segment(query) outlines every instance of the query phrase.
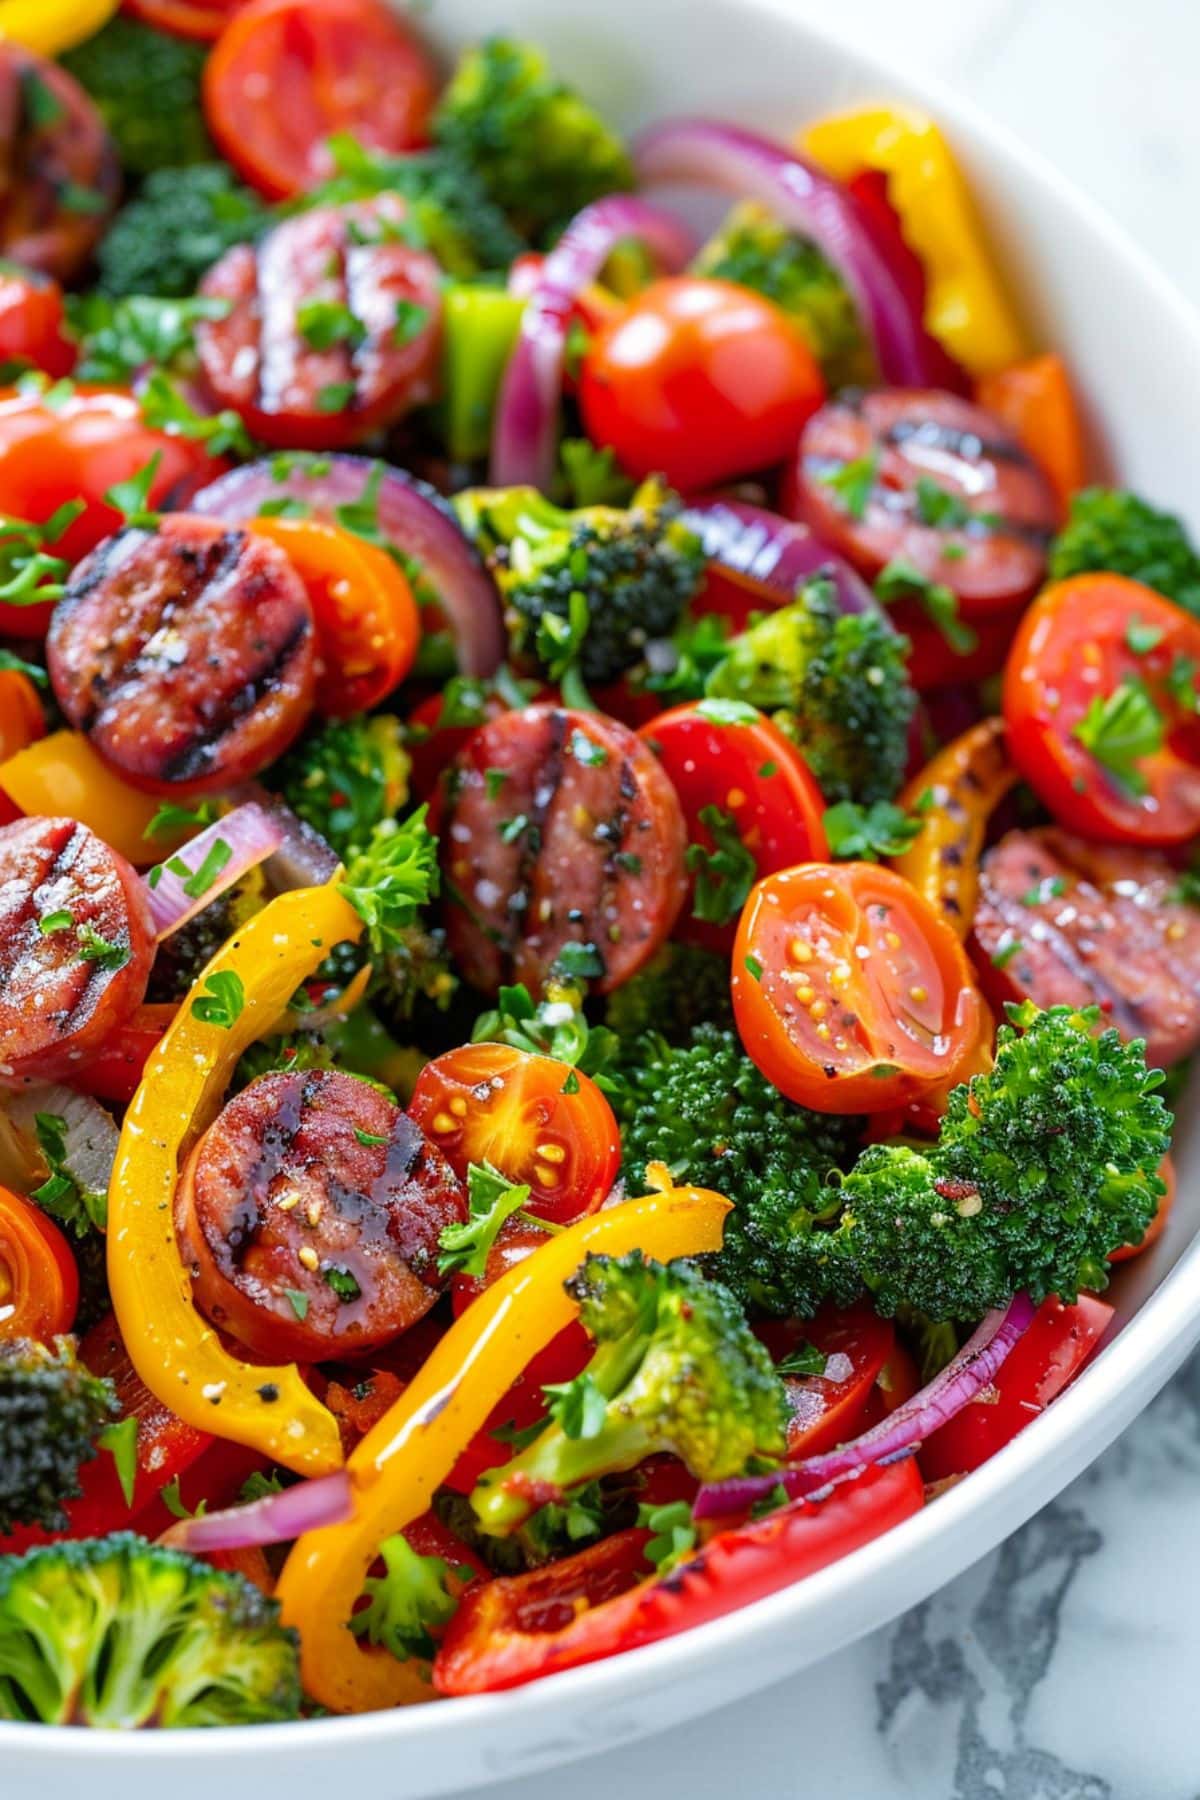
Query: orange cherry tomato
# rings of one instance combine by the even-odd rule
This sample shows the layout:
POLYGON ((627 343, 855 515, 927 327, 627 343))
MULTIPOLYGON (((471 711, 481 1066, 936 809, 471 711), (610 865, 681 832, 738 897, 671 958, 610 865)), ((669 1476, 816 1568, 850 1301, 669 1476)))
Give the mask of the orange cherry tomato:
POLYGON ((60 1228, 33 1203, 5 1188, 0 1188, 0 1340, 24 1337, 45 1341, 70 1329, 77 1308, 79 1287, 77 1267, 70 1247, 60 1228))
POLYGON ((28 365, 56 379, 69 374, 77 360, 77 348, 66 333, 63 295, 58 281, 16 264, 0 261, 0 365, 28 365))
MULTIPOLYGON (((177 507, 227 467, 194 441, 149 428, 143 421, 140 404, 132 394, 115 390, 75 387, 64 394, 44 396, 16 391, 0 392, 0 515, 42 524, 66 502, 83 500, 85 509, 47 549, 72 564, 121 525, 121 514, 103 499, 108 489, 142 472, 156 455, 160 458, 146 501, 151 508, 177 507)), ((0 636, 44 636, 53 607, 48 603, 25 606, 0 605, 0 636)))
POLYGON ((314 610, 323 669, 318 685, 318 706, 326 715, 348 717, 377 705, 396 687, 413 665, 420 634, 420 616, 408 579, 390 555, 340 526, 316 519, 256 518, 247 527, 255 534, 268 537, 287 553, 309 591, 314 610))
POLYGON ((678 795, 685 819, 692 867, 689 895, 673 934, 683 941, 728 952, 732 947, 737 917, 753 880, 800 862, 826 859, 829 850, 822 822, 825 802, 801 754, 767 717, 740 703, 712 700, 678 707, 653 719, 638 732, 658 757, 678 795), (740 874, 719 876, 702 856, 719 848, 714 828, 723 841, 735 836, 754 864, 740 874))
POLYGON ((1141 1239, 1133 1244, 1122 1245, 1110 1252, 1107 1260, 1111 1263, 1119 1263, 1132 1259, 1157 1242, 1165 1229, 1176 1194, 1176 1175, 1172 1158, 1168 1155, 1162 1159, 1158 1172, 1165 1185, 1165 1192, 1160 1198, 1156 1212, 1141 1239))
POLYGON ((975 392, 979 404, 1009 425, 1051 480, 1064 518, 1072 495, 1083 486, 1087 474, 1083 430, 1066 366, 1058 354, 1046 353, 980 379, 975 392))
POLYGON ((124 10, 160 31, 181 37, 210 42, 217 39, 237 9, 245 4, 245 0, 124 0, 124 10))
POLYGON ((612 447, 620 463, 634 476, 661 473, 672 486, 692 491, 778 465, 795 450, 801 429, 825 398, 819 366, 799 332, 779 308, 751 291, 729 282, 683 276, 654 281, 592 339, 580 374, 579 395, 588 434, 595 443, 612 447))
POLYGON ((1061 825, 1098 841, 1164 846, 1182 843, 1200 832, 1200 622, 1144 585, 1115 574, 1089 572, 1048 587, 1025 613, 1005 669, 1003 704, 1010 753, 1023 774, 1061 825))
POLYGON ((848 862, 839 864, 810 863, 766 877, 755 886, 742 914, 734 949, 731 989, 737 1026, 746 1050, 765 1076, 790 1099, 819 1111, 865 1113, 906 1104, 953 1077, 979 1039, 981 1004, 962 945, 932 907, 898 874, 873 864, 848 862))
POLYGON ((616 1179, 621 1154, 618 1127, 607 1100, 590 1078, 554 1059, 500 1044, 480 1043, 455 1048, 425 1065, 416 1084, 408 1111, 464 1179, 468 1164, 489 1162, 513 1183, 529 1183, 531 1194, 525 1211, 559 1225, 576 1219, 598 1208, 616 1179))
POLYGON ((45 735, 45 719, 42 705, 32 681, 22 672, 15 670, 0 670, 0 764, 45 735))
POLYGON ((243 177, 271 200, 291 197, 332 173, 328 139, 347 132, 369 149, 400 153, 424 143, 437 85, 431 61, 391 8, 379 0, 250 0, 235 10, 204 67, 203 99, 208 126, 220 149, 243 177))

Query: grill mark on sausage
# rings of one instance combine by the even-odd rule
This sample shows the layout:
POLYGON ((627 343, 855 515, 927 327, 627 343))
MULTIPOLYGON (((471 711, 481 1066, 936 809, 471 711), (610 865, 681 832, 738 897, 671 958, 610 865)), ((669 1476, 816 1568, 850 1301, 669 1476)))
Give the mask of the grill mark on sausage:
MULTIPOLYGON (((1135 1002, 1128 999, 1103 978, 1099 970, 1078 955, 1070 938, 1046 917, 1038 917, 1031 922, 1029 909, 1020 900, 994 889, 987 896, 990 905, 1014 940, 1034 942, 1045 946, 1101 1005, 1109 1019, 1128 1037, 1143 1034, 1143 1009, 1135 1002)), ((1041 877, 1041 869, 1034 868, 1034 877, 1041 877)))
POLYGON ((163 778, 172 781, 190 779, 204 773, 221 739, 253 707, 279 676, 309 633, 309 620, 300 617, 286 636, 262 661, 244 684, 225 699, 218 712, 207 720, 203 732, 188 745, 165 761, 162 768, 163 778))
POLYGON ((960 456, 969 461, 977 461, 983 458, 1027 468, 1035 466, 1031 457, 1016 439, 1000 438, 985 439, 978 433, 932 420, 900 419, 880 434, 883 441, 897 447, 914 443, 960 456))
MULTIPOLYGON (((1034 522, 1015 519, 1005 514, 997 513, 987 520, 974 514, 953 527, 955 535, 979 542, 1005 537, 1017 539, 1040 551, 1046 550, 1056 534, 1053 528, 1040 526, 1034 522)), ((876 506, 888 513, 920 524, 915 493, 911 490, 895 489, 875 480, 868 491, 867 507, 876 506)), ((804 463, 806 476, 810 479, 826 483, 848 466, 848 459, 826 454, 806 453, 804 463)), ((990 454, 993 446, 983 446, 990 454)))
MULTIPOLYGON (((621 851, 631 807, 638 794, 636 778, 629 758, 622 757, 618 772, 617 797, 613 808, 604 824, 596 828, 596 834, 607 846, 602 872, 602 881, 597 897, 595 913, 601 919, 610 908, 616 909, 616 888, 619 876, 617 858, 621 851)), ((608 964, 606 948, 608 938, 603 942, 594 942, 593 946, 601 963, 602 972, 607 972, 608 964)))

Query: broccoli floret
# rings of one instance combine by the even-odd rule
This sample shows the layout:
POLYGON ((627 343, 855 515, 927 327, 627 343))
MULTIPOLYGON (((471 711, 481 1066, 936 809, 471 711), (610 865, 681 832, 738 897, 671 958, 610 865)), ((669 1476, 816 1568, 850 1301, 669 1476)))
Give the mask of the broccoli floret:
POLYGON ((308 731, 275 766, 270 779, 273 789, 343 858, 366 844, 375 825, 393 816, 407 797, 410 760, 402 744, 403 726, 395 716, 381 713, 325 722, 308 731))
POLYGON ((909 729, 917 701, 906 668, 907 643, 880 613, 842 614, 832 582, 819 578, 809 583, 796 601, 764 617, 732 641, 728 655, 707 677, 707 694, 745 701, 768 713, 802 751, 829 805, 850 799, 865 804, 893 798, 902 782, 908 756, 909 729))
POLYGON ((1024 1031, 1001 1027, 994 1070, 952 1090, 937 1144, 925 1153, 904 1144, 868 1147, 840 1188, 845 1209, 837 1233, 884 1314, 914 1306, 934 1321, 975 1318, 1023 1288, 1038 1302, 1051 1293, 1073 1302, 1081 1286, 1101 1290, 1107 1283, 1107 1255, 1115 1246, 1139 1240, 1153 1216, 1164 1185, 1156 1172, 1170 1141, 1171 1118, 1158 1092, 1162 1074, 1146 1069, 1142 1042, 1124 1042, 1114 1029, 1095 1035, 1099 1011, 1056 1007, 1040 1013, 1028 1003, 1012 1012, 1024 1031))
MULTIPOLYGON (((402 1534, 395 1534, 382 1542, 378 1553, 384 1565, 384 1575, 365 1579, 364 1588, 369 1604, 354 1614, 350 1622, 353 1634, 386 1649, 400 1660, 432 1658, 436 1648, 434 1633, 441 1634, 457 1609, 457 1597, 451 1590, 452 1570, 443 1557, 417 1553, 402 1534)), ((468 1565, 456 1572, 459 1579, 470 1579, 472 1571, 468 1565)))
POLYGON ((830 390, 850 385, 868 385, 877 379, 870 344, 862 329, 855 303, 839 273, 811 240, 789 230, 765 208, 749 201, 734 208, 713 238, 702 249, 694 265, 697 273, 746 286, 776 303, 796 323, 820 365, 830 390))
POLYGON ((648 1032, 658 1032, 670 1046, 687 1042, 694 1028, 706 1022, 724 1028, 733 1025, 729 959, 698 947, 669 943, 607 999, 604 1023, 628 1044, 648 1032))
POLYGON ((699 540, 680 520, 678 498, 654 479, 639 486, 628 508, 597 506, 568 512, 530 487, 468 491, 456 501, 464 524, 490 562, 506 603, 506 621, 514 654, 538 666, 554 680, 576 661, 586 681, 608 683, 640 660, 648 641, 668 635, 701 582, 704 563, 699 540))
POLYGON ((295 1719, 299 1713, 298 1642, 295 1633, 279 1624, 279 1606, 241 1575, 215 1569, 200 1560, 124 1532, 102 1539, 68 1541, 0 1559, 0 1716, 8 1720, 113 1728, 217 1726, 295 1719))
POLYGON ((407 203, 414 237, 436 257, 446 271, 459 278, 506 269, 527 246, 491 199, 478 173, 461 157, 444 149, 391 156, 367 148, 343 133, 329 142, 336 173, 302 197, 301 206, 336 205, 361 200, 386 192, 399 194, 407 203))
POLYGON ((518 1457, 481 1477, 471 1503, 484 1530, 500 1537, 518 1529, 535 1509, 607 1474, 629 1470, 653 1454, 673 1453, 701 1480, 723 1479, 785 1452, 786 1396, 766 1350, 753 1335, 734 1296, 689 1261, 654 1264, 635 1251, 620 1259, 591 1255, 566 1287, 579 1304, 580 1320, 597 1345, 587 1368, 570 1383, 547 1389, 552 1421, 518 1457))
POLYGON ((254 240, 270 222, 271 214, 256 194, 241 184, 225 163, 202 163, 189 167, 160 169, 148 177, 137 196, 120 211, 98 248, 99 288, 113 297, 136 294, 176 297, 190 295, 202 275, 234 244, 254 240))
POLYGON ((703 1023, 678 1048, 653 1035, 640 1040, 611 1099, 621 1128, 624 1174, 631 1192, 646 1191, 648 1163, 664 1162, 677 1182, 715 1188, 734 1204, 726 1223, 723 1249, 710 1265, 742 1301, 770 1314, 808 1316, 826 1299, 852 1300, 862 1284, 824 1223, 837 1212, 837 1199, 825 1185, 827 1174, 852 1159, 862 1128, 851 1118, 810 1112, 787 1101, 746 1056, 734 1031, 703 1023))
MULTIPOLYGON (((59 1336, 51 1347, 20 1338, 0 1343, 0 1537, 20 1526, 40 1526, 47 1530, 63 1530, 68 1523, 62 1502, 80 1496, 79 1467, 96 1456, 98 1437, 119 1410, 111 1382, 93 1376, 77 1360, 75 1339, 59 1336)), ((0 1650, 0 1676, 4 1665, 0 1650)))
POLYGON ((631 188, 635 179, 627 151, 611 130, 577 94, 554 76, 543 52, 536 47, 495 36, 464 53, 433 117, 434 141, 458 156, 476 172, 491 198, 527 236, 543 236, 566 223, 582 207, 603 195, 631 188))
POLYGON ((1068 521, 1052 545, 1049 560, 1050 576, 1055 582, 1082 572, 1098 570, 1115 572, 1137 580, 1180 605, 1195 616, 1200 616, 1200 558, 1180 518, 1158 510, 1130 492, 1092 487, 1073 496, 1068 521))
POLYGON ((122 14, 62 57, 63 65, 87 91, 114 140, 124 169, 136 176, 202 162, 215 154, 201 105, 201 80, 207 46, 161 32, 122 14))

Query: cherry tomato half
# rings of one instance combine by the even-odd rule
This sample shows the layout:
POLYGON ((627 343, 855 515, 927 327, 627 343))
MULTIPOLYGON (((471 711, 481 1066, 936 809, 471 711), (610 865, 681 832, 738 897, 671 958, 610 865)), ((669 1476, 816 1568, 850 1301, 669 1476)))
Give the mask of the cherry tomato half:
POLYGON ((652 720, 638 733, 658 757, 680 799, 689 841, 690 890, 673 935, 686 942, 728 952, 732 947, 738 915, 754 880, 800 862, 826 859, 828 847, 822 822, 824 805, 820 790, 799 752, 768 718, 741 703, 712 700, 678 707, 652 720))
POLYGON ((76 363, 77 349, 66 333, 62 290, 56 281, 15 264, 0 262, 0 364, 25 364, 56 379, 68 375, 76 363))
POLYGON ((71 1328, 78 1302, 78 1271, 71 1248, 58 1226, 33 1203, 5 1188, 0 1188, 0 1339, 23 1337, 44 1341, 71 1328))
POLYGON ((972 1401, 927 1439, 918 1455, 927 1482, 973 1471, 1011 1439, 1052 1402, 1090 1357, 1114 1314, 1113 1306, 1086 1293, 1072 1306, 1052 1296, 1043 1302, 1026 1332, 1011 1351, 985 1394, 972 1401))
POLYGON ((1144 585, 1115 574, 1090 572, 1045 589, 1024 617, 1006 665, 1003 704, 1009 748, 1015 763, 1060 824, 1099 841, 1164 846, 1185 842, 1200 832, 1200 622, 1144 585))
POLYGON ((807 864, 766 877, 754 888, 741 917, 733 955, 732 994, 736 1021, 745 1049, 766 1077, 791 1099, 819 1111, 863 1113, 907 1103, 954 1076, 979 1038, 981 1004, 962 945, 932 907, 900 876, 873 863, 807 864))
POLYGON ((317 696, 319 710, 333 717, 349 717, 377 705, 396 687, 413 665, 420 633, 419 613, 407 577, 390 555, 339 526, 314 519, 257 518, 248 529, 277 543, 287 554, 307 587, 314 609, 322 667, 317 696))
POLYGON ((529 1183, 531 1194, 526 1210, 555 1224, 575 1220, 599 1206, 615 1182, 621 1154, 618 1127, 608 1102, 589 1077, 553 1059, 501 1044, 481 1043, 458 1047, 426 1064, 417 1081, 408 1111, 464 1179, 468 1164, 489 1162, 514 1183, 529 1183))
MULTIPOLYGON (((73 564, 121 525, 121 514, 103 499, 108 489, 141 473, 157 454, 160 459, 146 499, 151 509, 178 506, 227 467, 193 441, 152 429, 143 422, 140 404, 131 393, 76 387, 64 394, 43 396, 13 391, 0 393, 0 515, 44 524, 64 503, 81 499, 85 510, 46 549, 73 564)), ((29 606, 0 605, 0 636, 44 636, 53 607, 41 603, 29 606)))
POLYGON ((210 42, 217 39, 235 12, 246 0, 123 0, 124 10, 160 31, 181 37, 210 42))
POLYGON ((376 0, 251 0, 237 9, 213 49, 205 68, 203 92, 206 119, 218 146, 243 177, 271 200, 291 197, 333 172, 327 140, 339 133, 349 133, 369 149, 398 153, 424 143, 437 82, 429 59, 390 7, 376 0))
POLYGON ((784 1373, 789 1408, 787 1454, 790 1461, 813 1455, 856 1436, 875 1384, 897 1348, 893 1323, 880 1318, 865 1304, 842 1310, 826 1308, 810 1320, 770 1320, 754 1328, 776 1362, 783 1364, 803 1346, 810 1346, 825 1359, 824 1372, 798 1376, 784 1373))
POLYGON ((580 375, 579 396, 588 435, 595 443, 612 447, 620 463, 634 476, 661 473, 672 486, 692 491, 773 466, 792 454, 803 426, 825 398, 821 373, 804 339, 780 309, 748 289, 728 282, 680 276, 654 282, 592 340, 580 375))

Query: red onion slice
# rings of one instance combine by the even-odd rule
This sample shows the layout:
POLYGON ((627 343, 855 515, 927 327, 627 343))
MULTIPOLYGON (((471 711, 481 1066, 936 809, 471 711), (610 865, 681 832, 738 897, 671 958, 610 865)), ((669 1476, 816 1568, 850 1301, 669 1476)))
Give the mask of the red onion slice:
POLYGON ((258 517, 265 504, 291 498, 309 507, 314 516, 337 522, 340 509, 358 505, 372 480, 378 482, 372 520, 391 550, 415 565, 436 596, 454 635, 460 672, 479 679, 492 674, 505 657, 506 644, 500 599, 491 576, 448 504, 431 486, 402 470, 367 457, 341 454, 326 456, 281 456, 246 464, 206 486, 192 501, 189 510, 237 524, 258 517))
POLYGON ((1038 1310, 1027 1294, 1019 1293, 1003 1308, 988 1313, 969 1341, 931 1383, 856 1440, 772 1474, 730 1480, 702 1486, 692 1511, 698 1520, 740 1514, 781 1487, 791 1499, 809 1496, 823 1487, 871 1465, 886 1462, 912 1450, 986 1389, 1038 1310))
POLYGON ((648 245, 661 265, 672 272, 687 264, 695 244, 691 234, 678 219, 660 208, 632 196, 611 196, 592 203, 575 216, 545 261, 524 310, 520 333, 504 374, 494 424, 489 478, 494 486, 529 484, 545 489, 554 474, 558 417, 569 315, 579 292, 598 276, 614 245, 623 238, 638 237, 648 245))
POLYGON ((841 609, 845 613, 884 612, 868 585, 844 559, 824 546, 805 525, 785 519, 761 507, 719 497, 694 501, 684 510, 683 521, 699 538, 707 559, 771 591, 783 605, 795 599, 797 588, 819 573, 833 579, 841 609))
POLYGON ((176 1521, 159 1538, 159 1543, 194 1553, 269 1546, 290 1541, 309 1531, 342 1522, 353 1516, 354 1504, 349 1474, 344 1468, 321 1478, 306 1480, 247 1504, 176 1521))
POLYGON ((239 806, 188 841, 180 850, 150 872, 142 881, 159 941, 173 934, 247 873, 270 857, 281 845, 284 833, 278 822, 260 805, 251 802, 239 806))
POLYGON ((902 386, 923 386, 930 381, 922 329, 900 284, 860 220, 852 201, 842 187, 798 153, 735 126, 703 119, 683 118, 652 126, 634 142, 633 159, 640 180, 647 185, 677 183, 702 184, 767 206, 783 224, 813 240, 846 281, 874 343, 879 368, 886 382, 902 386))

